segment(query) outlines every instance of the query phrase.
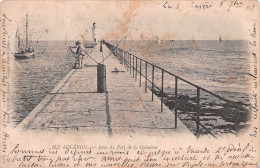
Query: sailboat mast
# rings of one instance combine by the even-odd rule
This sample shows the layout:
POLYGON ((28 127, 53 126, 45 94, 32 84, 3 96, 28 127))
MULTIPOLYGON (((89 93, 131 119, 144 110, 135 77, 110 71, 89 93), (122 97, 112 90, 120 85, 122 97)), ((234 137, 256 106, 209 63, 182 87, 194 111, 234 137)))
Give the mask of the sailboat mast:
POLYGON ((17 46, 19 50, 21 46, 20 41, 19 27, 17 27, 16 36, 18 44, 17 45, 17 46))
POLYGON ((28 12, 26 15, 26 48, 28 48, 28 12))
POLYGON ((32 46, 32 36, 30 32, 30 46, 32 46))

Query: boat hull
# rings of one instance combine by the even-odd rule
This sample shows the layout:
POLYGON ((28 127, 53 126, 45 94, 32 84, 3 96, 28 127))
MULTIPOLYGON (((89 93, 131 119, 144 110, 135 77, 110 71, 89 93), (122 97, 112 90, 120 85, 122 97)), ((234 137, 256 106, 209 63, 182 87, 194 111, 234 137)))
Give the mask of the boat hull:
POLYGON ((84 47, 87 48, 92 48, 96 46, 97 42, 86 42, 85 44, 84 42, 84 47))
POLYGON ((33 58, 35 53, 34 51, 32 52, 19 53, 15 53, 14 56, 16 59, 26 59, 33 58))

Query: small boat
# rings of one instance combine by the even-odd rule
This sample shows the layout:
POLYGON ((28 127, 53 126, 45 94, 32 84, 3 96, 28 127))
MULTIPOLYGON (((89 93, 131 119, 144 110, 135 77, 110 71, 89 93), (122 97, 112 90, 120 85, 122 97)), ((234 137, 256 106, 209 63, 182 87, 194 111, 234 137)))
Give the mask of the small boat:
POLYGON ((65 44, 66 46, 68 41, 67 38, 67 37, 66 35, 65 44))
POLYGON ((33 51, 26 51, 24 52, 14 53, 15 58, 22 59, 26 59, 34 57, 35 52, 33 51))
POLYGON ((162 45, 162 43, 158 36, 157 37, 156 42, 158 45, 162 45))
POLYGON ((219 42, 222 42, 222 40, 220 36, 219 38, 219 42))
POLYGON ((21 47, 21 43, 19 31, 19 28, 17 28, 16 34, 17 44, 18 52, 14 53, 14 57, 17 59, 24 59, 33 58, 35 53, 34 49, 29 46, 28 41, 28 14, 27 12, 26 19, 26 43, 25 48, 23 48, 21 47))
POLYGON ((92 48, 96 46, 97 42, 86 42, 85 44, 84 42, 84 47, 87 48, 92 48))

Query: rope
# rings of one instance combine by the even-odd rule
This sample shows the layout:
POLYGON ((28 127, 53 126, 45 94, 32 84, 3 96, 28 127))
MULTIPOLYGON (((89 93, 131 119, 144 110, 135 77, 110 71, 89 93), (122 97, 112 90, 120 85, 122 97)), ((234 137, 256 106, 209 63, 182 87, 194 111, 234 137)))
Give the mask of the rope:
MULTIPOLYGON (((88 56, 90 58, 96 63, 99 64, 96 60, 91 57, 88 53, 85 52, 87 51, 84 51, 88 56)), ((93 50, 92 49, 92 51, 93 51, 93 50)), ((85 59, 85 58, 84 57, 84 59, 85 59)))
MULTIPOLYGON (((99 64, 96 60, 91 57, 90 54, 93 52, 94 48, 93 46, 93 48, 90 52, 89 54, 84 50, 83 50, 86 55, 92 59, 95 63, 99 64)), ((77 55, 73 52, 72 51, 70 47, 69 48, 67 53, 70 57, 71 53, 72 55, 77 55)), ((78 56, 74 56, 76 57, 78 56)), ((84 59, 86 59, 85 57, 84 59)))
MULTIPOLYGON (((84 50, 83 50, 86 55, 90 58, 96 63, 99 64, 95 59, 90 56, 90 54, 94 51, 95 47, 93 47, 93 49, 89 52, 91 53, 88 53, 84 50)), ((101 62, 105 63, 104 62, 112 53, 110 50, 111 53, 107 56, 104 58, 103 54, 103 50, 102 52, 102 54, 103 60, 99 63, 103 63, 101 62)), ((75 55, 74 51, 73 53, 70 47, 67 52, 67 53, 70 57, 71 53, 73 55, 75 55)), ((122 40, 122 37, 116 46, 117 47, 118 47, 122 40)))
MULTIPOLYGON (((111 49, 110 51, 111 53, 106 57, 103 59, 104 60, 100 62, 102 62, 105 61, 112 53, 111 49)), ((116 46, 117 48, 118 46, 121 42, 122 38, 121 39, 116 46)))

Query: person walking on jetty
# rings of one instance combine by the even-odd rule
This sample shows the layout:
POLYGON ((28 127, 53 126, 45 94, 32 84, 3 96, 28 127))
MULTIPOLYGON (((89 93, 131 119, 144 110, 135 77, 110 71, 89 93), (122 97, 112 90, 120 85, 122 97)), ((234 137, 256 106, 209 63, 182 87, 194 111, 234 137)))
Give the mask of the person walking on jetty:
POLYGON ((79 68, 82 69, 84 64, 84 53, 85 51, 86 53, 85 48, 81 43, 80 41, 76 41, 76 47, 72 47, 75 48, 76 48, 76 52, 74 52, 71 50, 74 54, 77 54, 77 58, 75 59, 77 59, 75 64, 75 68, 79 68), (78 63, 78 67, 76 66, 78 63))

